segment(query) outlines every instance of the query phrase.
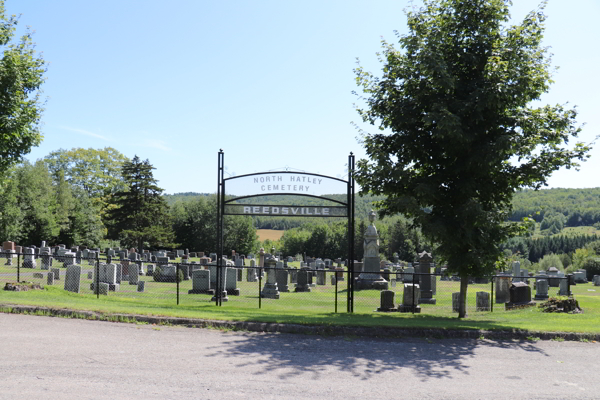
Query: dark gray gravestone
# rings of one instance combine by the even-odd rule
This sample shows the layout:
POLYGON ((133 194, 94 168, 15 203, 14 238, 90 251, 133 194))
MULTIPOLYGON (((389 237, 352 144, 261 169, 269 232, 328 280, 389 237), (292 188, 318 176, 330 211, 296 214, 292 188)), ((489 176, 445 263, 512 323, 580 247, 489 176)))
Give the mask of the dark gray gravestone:
POLYGON ((81 266, 75 265, 69 265, 66 270, 65 279, 64 289, 72 292, 79 293, 80 289, 81 266))
POLYGON ((505 303, 505 308, 509 309, 517 307, 523 307, 532 306, 536 303, 531 301, 531 289, 527 283, 523 282, 513 282, 509 290, 510 294, 510 299, 509 303, 505 303))

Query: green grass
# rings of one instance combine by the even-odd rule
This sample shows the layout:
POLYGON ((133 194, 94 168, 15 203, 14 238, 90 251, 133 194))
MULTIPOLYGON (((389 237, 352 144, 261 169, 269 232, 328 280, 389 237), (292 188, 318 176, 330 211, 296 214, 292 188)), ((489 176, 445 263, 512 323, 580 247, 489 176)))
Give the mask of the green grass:
MULTIPOLYGON (((334 312, 335 287, 330 285, 329 275, 325 286, 318 286, 310 293, 280 293, 280 300, 262 299, 262 308, 258 308, 258 283, 239 282, 242 296, 229 296, 229 301, 217 308, 209 295, 189 295, 187 291, 192 288, 192 280, 180 282, 180 305, 176 304, 176 283, 155 283, 151 277, 139 277, 146 281, 146 293, 138 293, 135 287, 123 282, 119 292, 112 292, 107 296, 96 297, 89 288, 91 281, 86 274, 94 267, 83 265, 80 294, 63 291, 65 269, 61 268, 61 280, 41 291, 13 292, 0 290, 0 303, 5 305, 16 304, 93 311, 111 314, 131 314, 220 320, 352 326, 371 326, 417 328, 507 330, 595 333, 600 332, 600 290, 590 284, 578 285, 571 288, 585 313, 576 315, 543 313, 536 307, 510 311, 505 311, 502 305, 494 304, 494 312, 476 312, 474 308, 476 291, 490 291, 490 284, 470 285, 468 294, 469 316, 459 320, 451 310, 451 293, 459 291, 459 282, 437 281, 437 305, 421 305, 421 314, 387 313, 373 312, 379 305, 379 292, 374 290, 363 290, 355 293, 355 312, 351 314, 346 313, 346 282, 338 282, 338 313, 334 312)), ((4 282, 16 280, 16 267, 0 266, 0 284, 4 287, 4 282)), ((40 272, 39 268, 34 270, 21 269, 21 280, 44 283, 46 279, 32 279, 33 272, 40 272)), ((396 305, 402 300, 402 284, 389 289, 396 291, 396 305)), ((551 295, 556 292, 557 288, 550 288, 551 295)))

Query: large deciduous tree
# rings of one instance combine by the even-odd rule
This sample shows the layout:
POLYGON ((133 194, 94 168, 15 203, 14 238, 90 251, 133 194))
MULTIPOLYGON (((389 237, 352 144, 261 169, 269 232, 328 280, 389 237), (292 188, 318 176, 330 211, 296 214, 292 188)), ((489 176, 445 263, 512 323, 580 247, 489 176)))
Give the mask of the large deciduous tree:
POLYGON ((119 239, 125 246, 136 246, 139 252, 145 247, 159 248, 157 247, 170 248, 175 247, 175 236, 172 228, 168 206, 162 195, 163 189, 157 186, 157 182, 152 173, 153 167, 148 160, 142 161, 136 155, 132 160, 124 163, 122 167, 121 175, 126 185, 126 190, 115 193, 113 197, 114 207, 109 213, 112 223, 109 227, 109 233, 113 239, 119 239))
POLYGON ((407 13, 409 33, 399 37, 399 51, 384 41, 381 56, 383 75, 379 78, 359 67, 355 70, 358 85, 362 87, 366 104, 359 112, 364 121, 378 127, 382 132, 362 135, 368 158, 359 161, 356 179, 362 187, 361 192, 388 196, 380 204, 382 214, 402 213, 410 216, 428 238, 439 244, 437 255, 447 262, 450 271, 458 273, 461 279, 459 317, 465 317, 468 276, 480 276, 492 272, 496 261, 501 255, 500 244, 515 233, 516 227, 505 222, 511 209, 511 199, 516 189, 522 187, 541 188, 552 172, 562 167, 572 168, 585 159, 590 148, 580 142, 570 147, 567 142, 581 131, 576 122, 577 110, 560 105, 536 107, 531 103, 548 91, 551 81, 550 56, 541 43, 544 27, 543 5, 528 14, 519 25, 508 25, 510 0, 424 0, 424 7, 407 13))
POLYGON ((20 161, 23 155, 28 153, 33 146, 37 146, 42 140, 39 126, 41 115, 43 111, 40 98, 40 87, 44 80, 45 63, 41 56, 35 51, 29 31, 17 41, 13 41, 14 31, 18 21, 15 16, 5 17, 4 1, 0 1, 0 49, 2 53, 0 60, 0 174, 20 161))

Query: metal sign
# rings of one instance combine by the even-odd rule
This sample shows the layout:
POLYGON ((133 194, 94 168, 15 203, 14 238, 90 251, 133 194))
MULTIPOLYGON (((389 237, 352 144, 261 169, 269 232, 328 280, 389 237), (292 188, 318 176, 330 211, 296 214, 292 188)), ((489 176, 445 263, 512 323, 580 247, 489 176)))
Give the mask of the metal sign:
POLYGON ((348 211, 347 207, 341 206, 287 206, 259 205, 253 204, 249 205, 239 204, 225 204, 225 215, 239 215, 262 216, 304 217, 348 217, 348 211))
POLYGON ((220 150, 218 154, 217 227, 217 271, 215 300, 217 305, 221 305, 223 289, 222 285, 224 238, 224 215, 231 215, 294 217, 344 217, 348 219, 348 242, 349 278, 347 296, 347 306, 348 312, 353 312, 354 289, 354 193, 355 189, 354 176, 354 156, 351 152, 348 158, 348 181, 337 178, 316 174, 301 172, 282 171, 257 173, 225 178, 224 152, 220 150), (267 198, 274 195, 293 195, 299 198, 306 197, 317 198, 333 205, 316 205, 312 204, 296 205, 250 204, 247 199, 259 197, 267 198))

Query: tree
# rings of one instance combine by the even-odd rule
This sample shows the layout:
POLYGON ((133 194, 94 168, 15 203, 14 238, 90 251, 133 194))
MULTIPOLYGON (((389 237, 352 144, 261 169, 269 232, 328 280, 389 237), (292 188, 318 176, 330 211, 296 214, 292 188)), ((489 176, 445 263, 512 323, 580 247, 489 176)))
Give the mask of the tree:
POLYGON ((508 26, 510 0, 424 0, 424 8, 407 13, 409 34, 399 37, 400 52, 384 40, 382 53, 383 75, 379 79, 359 66, 355 71, 358 85, 363 89, 366 105, 358 110, 364 122, 377 126, 382 132, 362 135, 368 158, 358 161, 356 177, 363 193, 388 196, 378 204, 383 214, 403 213, 421 227, 424 235, 439 245, 435 255, 447 262, 450 272, 456 272, 461 277, 459 318, 465 317, 468 277, 489 274, 502 254, 500 244, 516 233, 518 226, 505 222, 510 213, 512 195, 520 187, 541 188, 552 172, 562 167, 572 168, 585 159, 590 147, 580 143, 567 147, 569 139, 578 135, 580 129, 576 124, 577 110, 558 105, 535 108, 530 104, 547 91, 551 82, 550 59, 546 49, 541 46, 544 19, 543 7, 528 14, 519 25, 508 26))
POLYGON ((40 99, 40 87, 44 80, 45 63, 41 56, 36 55, 29 30, 17 43, 13 42, 14 31, 18 21, 15 16, 5 17, 4 1, 0 0, 0 47, 2 51, 0 63, 0 175, 21 160, 23 155, 28 153, 33 146, 37 146, 42 140, 39 126, 41 115, 43 110, 40 99))
POLYGON ((156 248, 161 247, 171 248, 176 246, 168 206, 162 195, 163 189, 157 186, 152 172, 154 168, 147 160, 141 161, 137 155, 133 159, 123 164, 121 174, 127 188, 114 194, 113 201, 114 208, 108 213, 112 222, 109 233, 112 239, 119 239, 125 246, 135 246, 141 252, 144 247, 156 248))
POLYGON ((52 152, 43 159, 57 184, 61 179, 61 174, 65 175, 64 180, 73 186, 85 191, 89 199, 88 203, 97 210, 106 225, 111 225, 106 215, 112 202, 111 197, 117 192, 126 190, 126 186, 121 175, 122 164, 129 159, 111 146, 103 149, 94 149, 74 148, 70 150, 60 149, 52 152))
POLYGON ((2 187, 0 189, 0 241, 11 241, 18 242, 21 238, 23 222, 23 215, 19 206, 18 189, 18 177, 17 179, 15 168, 11 168, 6 174, 2 187))
POLYGON ((44 163, 38 160, 34 165, 26 161, 16 169, 16 178, 18 182, 17 191, 17 197, 19 206, 21 210, 22 220, 20 238, 23 243, 39 245, 43 241, 53 241, 58 235, 60 231, 60 227, 56 220, 56 199, 52 179, 44 163))

